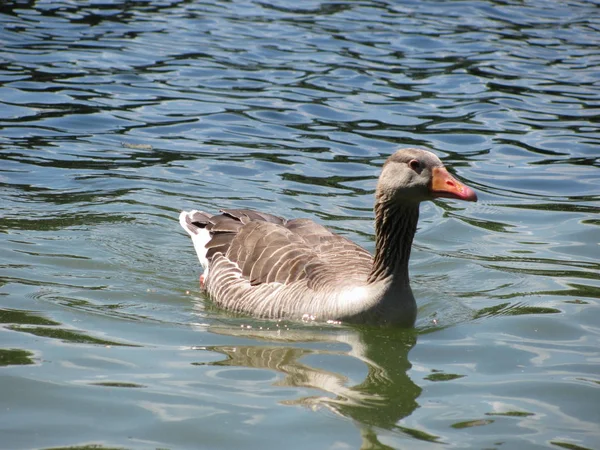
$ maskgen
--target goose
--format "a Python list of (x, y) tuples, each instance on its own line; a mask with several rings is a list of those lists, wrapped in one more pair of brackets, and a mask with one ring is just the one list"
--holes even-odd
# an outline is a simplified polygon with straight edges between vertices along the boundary
[(382, 325), (414, 326), (417, 314), (417, 305), (410, 286), (408, 264), (419, 215), (420, 202), (438, 198), (477, 201), (476, 192), (453, 177), (435, 154), (423, 149), (405, 148), (395, 152), (385, 161), (376, 186), (374, 211), (375, 219), (375, 256), (355, 243), (306, 218), (287, 219), (263, 212), (244, 209), (226, 209), (215, 215), (195, 210), (180, 212), (179, 223), (190, 236), (204, 272), (200, 277), (200, 288), (221, 308), (259, 318)]

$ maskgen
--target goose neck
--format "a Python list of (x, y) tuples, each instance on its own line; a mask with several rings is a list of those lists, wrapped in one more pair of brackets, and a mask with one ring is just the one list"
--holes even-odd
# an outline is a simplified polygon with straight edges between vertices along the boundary
[(375, 223), (376, 245), (373, 267), (368, 280), (369, 283), (390, 279), (394, 284), (409, 285), (409, 277), (408, 266), (414, 235), (416, 231), (419, 214), (419, 206), (418, 201), (404, 204), (377, 202), (375, 206)]

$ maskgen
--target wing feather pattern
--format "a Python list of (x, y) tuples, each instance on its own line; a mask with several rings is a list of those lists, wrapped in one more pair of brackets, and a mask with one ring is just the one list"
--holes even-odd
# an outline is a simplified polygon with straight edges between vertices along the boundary
[(333, 233), (326, 228), (308, 219), (296, 219), (288, 221), (280, 217), (255, 211), (242, 209), (222, 210), (220, 215), (212, 216), (206, 213), (199, 212), (191, 218), (193, 224), (209, 231), (211, 238), (206, 245), (209, 262), (216, 254), (221, 254), (238, 267), (242, 277), (254, 287), (270, 283), (290, 284), (300, 280), (305, 280), (308, 287), (315, 289), (333, 283), (351, 279), (363, 280), (368, 276), (372, 262), (372, 256), (367, 251), (342, 236)]

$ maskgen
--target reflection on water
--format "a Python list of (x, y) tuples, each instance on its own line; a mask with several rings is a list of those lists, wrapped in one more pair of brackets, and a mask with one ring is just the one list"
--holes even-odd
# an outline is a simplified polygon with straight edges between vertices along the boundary
[[(293, 448), (430, 448), (433, 441), (459, 448), (595, 448), (600, 440), (598, 400), (600, 293), (598, 180), (600, 135), (597, 128), (599, 16), (594, 2), (411, 1), (407, 2), (221, 2), (41, 1), (0, 1), (0, 334), (0, 435), (6, 448), (199, 448), (273, 448), (283, 442)], [(372, 195), (381, 163), (399, 146), (429, 147), (435, 151), (456, 176), (475, 188), (481, 201), (474, 205), (442, 200), (423, 205), (411, 263), (412, 286), (420, 308), (416, 332), (293, 324), (271, 333), (278, 324), (250, 321), (218, 310), (196, 292), (199, 269), (193, 250), (177, 223), (178, 210), (250, 207), (289, 217), (310, 217), (373, 250)]]
[[(269, 343), (264, 345), (226, 347), (210, 346), (205, 349), (226, 355), (225, 360), (206, 363), (215, 366), (233, 366), (271, 369), (282, 374), (283, 378), (277, 382), (277, 386), (307, 387), (323, 391), (326, 395), (289, 399), (284, 403), (318, 407), (325, 406), (364, 425), (392, 429), (400, 419), (410, 414), (417, 406), (416, 400), (421, 390), (408, 376), (406, 372), (410, 367), (408, 353), (416, 343), (416, 332), (403, 330), (383, 331), (375, 329), (335, 330), (325, 332), (318, 329), (291, 329), (284, 333), (261, 331), (253, 333), (243, 329), (218, 327), (209, 331), (248, 338)], [(349, 357), (357, 359), (367, 366), (367, 375), (356, 384), (338, 371), (317, 367), (328, 359)], [(301, 345), (314, 342), (323, 343), (331, 342), (344, 344), (344, 351), (314, 350)], [(316, 367), (305, 361), (314, 361)], [(277, 347), (272, 343), (281, 343)]]

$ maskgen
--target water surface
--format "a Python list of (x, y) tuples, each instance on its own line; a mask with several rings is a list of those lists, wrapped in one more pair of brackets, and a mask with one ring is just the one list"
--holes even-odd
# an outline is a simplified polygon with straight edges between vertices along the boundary
[[(148, 449), (332, 448), (600, 449), (600, 309), (599, 220), (600, 10), (596, 2), (497, 1), (329, 2), (271, 2), (115, 1), (4, 1), (0, 7), (0, 284), (0, 440), (6, 449), (106, 448)], [(458, 177), (477, 191), (480, 201), (474, 204), (442, 200), (423, 205), (411, 262), (412, 285), (420, 307), (416, 330), (405, 330), (264, 321), (231, 315), (212, 306), (198, 291), (199, 266), (190, 241), (176, 222), (180, 209), (250, 207), (289, 217), (310, 217), (373, 250), (372, 195), (381, 163), (399, 146), (430, 147)]]

